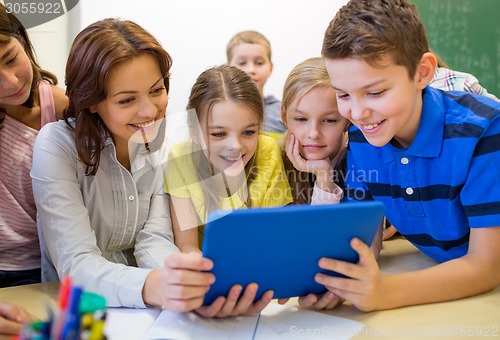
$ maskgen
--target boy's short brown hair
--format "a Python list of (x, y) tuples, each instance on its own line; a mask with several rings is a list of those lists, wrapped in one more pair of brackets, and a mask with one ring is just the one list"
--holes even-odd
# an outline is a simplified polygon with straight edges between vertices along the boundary
[(408, 0), (352, 0), (339, 10), (329, 25), (325, 33), (322, 50), (322, 55), (327, 58), (334, 59), (341, 59), (353, 57), (359, 57), (364, 59), (372, 65), (376, 65), (383, 55), (390, 54), (396, 64), (406, 67), (410, 78), (414, 77), (418, 65), (423, 54), (429, 51), (427, 36), (425, 28), (415, 5)]
[(227, 61), (230, 62), (233, 56), (233, 48), (238, 45), (243, 43), (256, 44), (262, 45), (266, 48), (269, 61), (271, 61), (271, 55), (272, 55), (270, 43), (266, 37), (260, 33), (256, 31), (249, 30), (240, 32), (233, 36), (227, 45), (226, 50), (227, 57)]

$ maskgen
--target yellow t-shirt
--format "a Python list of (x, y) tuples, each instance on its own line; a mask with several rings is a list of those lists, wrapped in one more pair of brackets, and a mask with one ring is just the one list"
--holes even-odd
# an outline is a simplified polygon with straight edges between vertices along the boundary
[[(211, 175), (201, 175), (204, 179), (200, 179), (200, 158), (204, 157), (203, 152), (191, 141), (184, 141), (173, 146), (170, 150), (165, 177), (165, 189), (172, 196), (183, 198), (190, 198), (201, 225), (206, 224), (206, 217), (203, 191), (210, 187)], [(280, 150), (278, 143), (271, 137), (264, 135), (259, 135), (256, 158), (254, 163), (256, 174), (248, 189), (250, 197), (251, 207), (274, 207), (286, 205), (292, 202), (292, 196), (285, 172)], [(219, 199), (219, 208), (226, 209), (237, 209), (246, 207), (246, 188), (242, 188), (230, 197), (223, 197)], [(203, 235), (203, 227), (198, 229)]]

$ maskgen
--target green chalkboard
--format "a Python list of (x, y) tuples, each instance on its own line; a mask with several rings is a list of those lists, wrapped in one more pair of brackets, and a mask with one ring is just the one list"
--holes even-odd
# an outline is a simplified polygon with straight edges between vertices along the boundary
[(412, 0), (416, 5), (423, 20), (427, 31), (430, 47), (453, 69), (473, 74), (488, 91), (499, 97), (500, 93), (500, 0)]

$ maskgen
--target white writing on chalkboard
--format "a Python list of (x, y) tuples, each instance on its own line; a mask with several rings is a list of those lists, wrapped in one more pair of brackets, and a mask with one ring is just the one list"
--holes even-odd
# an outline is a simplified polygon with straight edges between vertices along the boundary
[(433, 50), (437, 52), (450, 67), (456, 70), (473, 74), (489, 92), (499, 96), (500, 92), (500, 21), (497, 17), (500, 9), (500, 2), (496, 0), (413, 0), (417, 7), (424, 21), (428, 35), (430, 45)]

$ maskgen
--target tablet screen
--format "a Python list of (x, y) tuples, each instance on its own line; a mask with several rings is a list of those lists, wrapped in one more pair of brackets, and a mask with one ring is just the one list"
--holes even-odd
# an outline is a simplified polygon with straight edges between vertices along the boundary
[(314, 293), (318, 294), (326, 292), (325, 287), (314, 282), (314, 275), (319, 272), (326, 272), (318, 267), (318, 261), (322, 256), (355, 263), (358, 261), (358, 255), (350, 246), (350, 239), (357, 237), (367, 244), (371, 244), (384, 216), (384, 206), (382, 202), (370, 201), (315, 206), (307, 205), (293, 205), (276, 208), (256, 208), (236, 210), (229, 213), (221, 210), (212, 212), (209, 216), (205, 231), (202, 250), (204, 256), (214, 261), (213, 273), (217, 279), (205, 297), (204, 304), (210, 304), (217, 296), (226, 296), (233, 285), (240, 284), (244, 287), (249, 283), (256, 282), (259, 286), (256, 298), (259, 299), (266, 290), (274, 290), (274, 298), (286, 298)]

